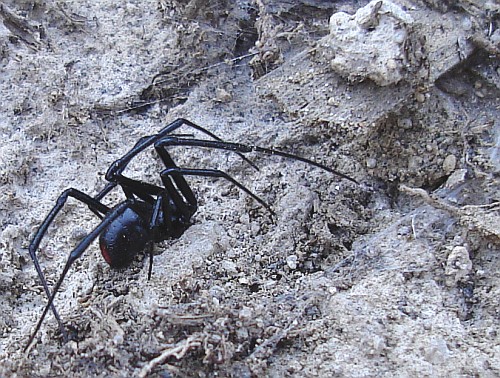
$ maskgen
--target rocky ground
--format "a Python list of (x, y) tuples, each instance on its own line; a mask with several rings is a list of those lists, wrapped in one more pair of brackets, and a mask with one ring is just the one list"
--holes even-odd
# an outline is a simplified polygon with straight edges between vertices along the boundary
[[(1, 135), (0, 156), (0, 372), (1, 376), (228, 377), (500, 376), (499, 252), (500, 94), (500, 10), (497, 2), (473, 0), (289, 1), (171, 1), (167, 0), (89, 1), (3, 0), (0, 4)], [(47, 300), (27, 249), (32, 237), (62, 191), (71, 186), (93, 196), (105, 186), (105, 170), (143, 136), (154, 134), (180, 116), (191, 120), (229, 141), (270, 147), (313, 159), (355, 179), (359, 185), (301, 162), (255, 153), (246, 156), (259, 167), (258, 171), (232, 153), (185, 147), (171, 149), (178, 166), (223, 169), (272, 206), (275, 218), (249, 196), (222, 179), (188, 178), (200, 204), (192, 225), (180, 238), (156, 244), (152, 279), (147, 280), (148, 258), (140, 255), (128, 270), (110, 270), (94, 243), (71, 268), (54, 302), (72, 339), (64, 343), (54, 318), (50, 313), (32, 345), (24, 351)], [(70, 251), (100, 221), (80, 202), (71, 198), (48, 232), (37, 253), (50, 287), (56, 283)], [(162, 164), (153, 149), (140, 154), (125, 171), (128, 176), (159, 185)], [(111, 207), (125, 198), (117, 189), (103, 201)], [(188, 139), (193, 131), (186, 127), (178, 132)]]

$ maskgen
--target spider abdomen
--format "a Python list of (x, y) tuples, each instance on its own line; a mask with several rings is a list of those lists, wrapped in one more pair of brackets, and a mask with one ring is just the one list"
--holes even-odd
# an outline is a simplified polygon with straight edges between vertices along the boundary
[(141, 209), (129, 207), (106, 228), (104, 229), (99, 238), (99, 243), (102, 255), (108, 264), (113, 268), (122, 268), (128, 266), (133, 260), (138, 253), (143, 251), (152, 243), (152, 237), (148, 227), (148, 223)]

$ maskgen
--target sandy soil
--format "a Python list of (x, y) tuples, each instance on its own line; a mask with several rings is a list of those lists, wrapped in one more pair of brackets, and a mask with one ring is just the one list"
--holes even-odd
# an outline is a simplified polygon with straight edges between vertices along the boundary
[[(5, 0), (0, 3), (1, 136), (0, 155), (0, 375), (12, 377), (59, 376), (237, 377), (500, 376), (499, 182), (500, 152), (499, 6), (492, 1), (317, 1), (168, 1), (47, 1)], [(192, 120), (227, 140), (276, 148), (319, 161), (357, 180), (359, 185), (300, 162), (255, 153), (247, 156), (259, 167), (257, 171), (233, 154), (179, 147), (171, 150), (179, 167), (223, 169), (273, 206), (274, 218), (250, 197), (221, 179), (188, 178), (200, 204), (192, 225), (180, 238), (157, 244), (152, 277), (147, 280), (148, 260), (140, 255), (130, 268), (118, 272), (109, 268), (94, 243), (72, 267), (54, 302), (73, 340), (63, 342), (53, 315), (47, 317), (33, 344), (23, 352), (47, 301), (28, 251), (29, 242), (62, 191), (71, 186), (94, 196), (106, 183), (104, 175), (108, 166), (131, 148), (140, 137), (153, 134), (180, 116)], [(37, 253), (50, 286), (55, 283), (70, 251), (100, 221), (82, 204), (70, 199), (42, 242)], [(140, 154), (125, 172), (132, 177), (159, 185), (161, 164), (153, 149)], [(111, 207), (125, 198), (118, 189), (104, 199)]]

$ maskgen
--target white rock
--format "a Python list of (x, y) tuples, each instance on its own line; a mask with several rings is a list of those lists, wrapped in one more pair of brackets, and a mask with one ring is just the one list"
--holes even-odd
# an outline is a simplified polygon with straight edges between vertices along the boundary
[(457, 246), (453, 248), (448, 257), (445, 269), (446, 281), (447, 286), (453, 286), (464, 279), (472, 270), (472, 262), (470, 259), (468, 250), (463, 246)]
[(385, 86), (396, 83), (403, 79), (406, 62), (404, 51), (404, 44), (409, 33), (408, 28), (413, 22), (412, 17), (395, 4), (389, 1), (374, 0), (364, 7), (359, 9), (354, 16), (340, 11), (332, 15), (330, 19), (330, 35), (324, 38), (323, 47), (331, 49), (331, 66), (333, 70), (353, 81), (361, 81), (368, 78), (381, 86)]
[(296, 255), (291, 255), (286, 258), (286, 262), (288, 266), (291, 270), (295, 270), (297, 267), (297, 263), (298, 259)]

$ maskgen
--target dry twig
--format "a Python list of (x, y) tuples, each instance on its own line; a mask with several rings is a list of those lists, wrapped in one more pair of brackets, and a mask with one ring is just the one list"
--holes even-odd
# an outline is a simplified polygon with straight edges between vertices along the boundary
[(179, 360), (190, 350), (201, 346), (203, 341), (202, 337), (199, 335), (193, 335), (180, 342), (175, 346), (167, 348), (157, 357), (153, 359), (147, 364), (144, 366), (138, 375), (141, 378), (145, 377), (158, 365), (163, 363), (166, 359), (170, 357), (174, 357)]

